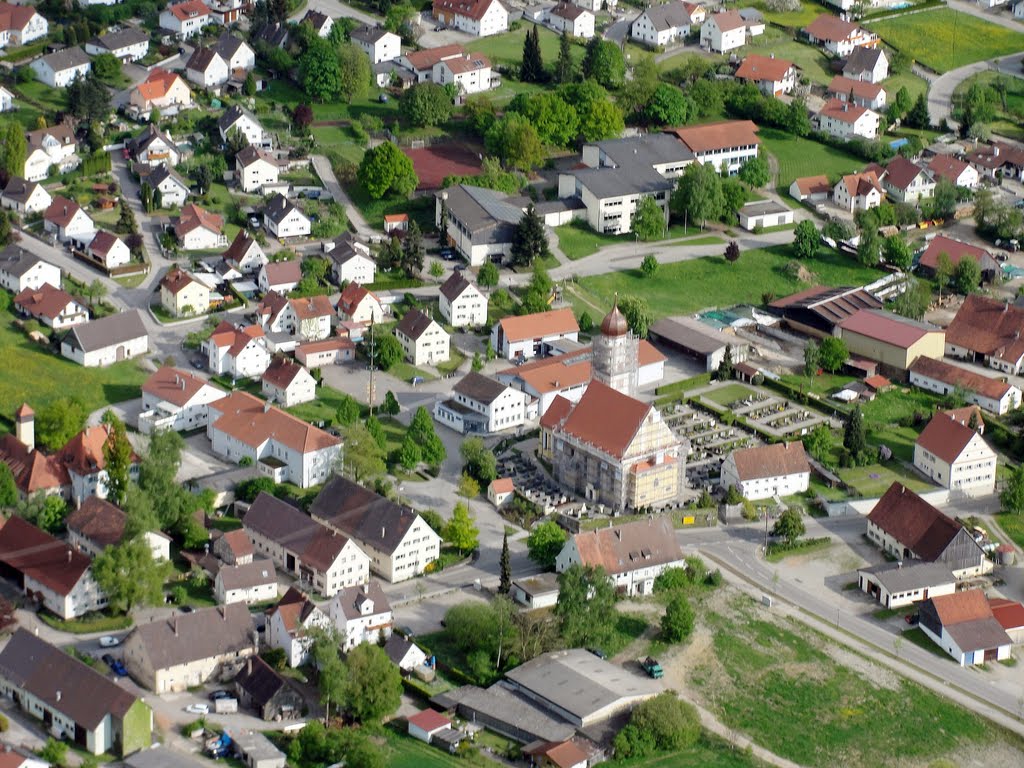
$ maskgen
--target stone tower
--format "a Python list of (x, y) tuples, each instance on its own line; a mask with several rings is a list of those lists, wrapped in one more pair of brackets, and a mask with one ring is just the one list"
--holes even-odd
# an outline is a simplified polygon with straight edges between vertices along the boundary
[(592, 378), (626, 395), (635, 396), (637, 388), (638, 364), (638, 339), (630, 330), (627, 321), (618, 308), (617, 299), (611, 311), (603, 320), (600, 326), (600, 334), (593, 339)]

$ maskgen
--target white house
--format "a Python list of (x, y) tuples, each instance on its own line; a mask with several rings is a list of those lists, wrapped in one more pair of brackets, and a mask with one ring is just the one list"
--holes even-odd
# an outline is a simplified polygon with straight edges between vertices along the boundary
[(254, 70), (256, 61), (255, 52), (245, 41), (225, 31), (220, 36), (212, 48), (227, 64), (229, 72), (233, 74)]
[(342, 641), (342, 649), (345, 653), (365, 642), (374, 644), (391, 636), (394, 620), (390, 605), (378, 581), (371, 580), (366, 584), (346, 588), (339, 592), (331, 599), (328, 609), (329, 616)]
[(42, 184), (31, 182), (17, 176), (12, 176), (0, 197), (0, 204), (3, 208), (11, 210), (21, 214), (44, 212), (52, 202), (52, 197)]
[(798, 71), (793, 62), (772, 56), (763, 56), (755, 54), (749, 54), (743, 61), (734, 76), (739, 80), (752, 82), (766, 95), (778, 97), (792, 92), (798, 81)]
[(439, 400), (435, 405), (434, 416), (439, 422), (463, 434), (472, 433), (491, 434), (523, 425), (526, 421), (528, 396), (522, 391), (498, 382), (479, 373), (470, 371), (452, 389), (451, 398)]
[(331, 17), (318, 11), (308, 10), (303, 18), (301, 23), (308, 24), (312, 27), (319, 37), (324, 38), (328, 37), (333, 26), (334, 21)]
[(997, 456), (977, 431), (960, 422), (947, 413), (940, 412), (933, 416), (914, 444), (914, 466), (933, 481), (960, 497), (969, 497), (991, 495), (994, 491), (996, 475)]
[(801, 441), (790, 442), (733, 450), (722, 463), (720, 484), (722, 488), (736, 487), (743, 497), (752, 501), (793, 495), (807, 491), (809, 484), (810, 468)]
[(260, 475), (272, 478), (276, 482), (290, 482), (301, 488), (306, 488), (322, 483), (332, 475), (341, 449), (342, 441), (246, 392), (235, 391), (228, 397), (210, 404), (210, 414), (207, 432), (214, 453), (232, 462), (252, 461)]
[(149, 338), (138, 310), (129, 310), (72, 327), (61, 343), (61, 355), (87, 367), (100, 367), (146, 354), (149, 350)]
[(91, 69), (91, 59), (81, 47), (75, 46), (55, 52), (32, 61), (29, 66), (35, 72), (38, 79), (49, 87), (64, 89), (79, 77), (84, 77)]
[(650, 5), (630, 24), (629, 32), (632, 39), (652, 47), (665, 47), (674, 42), (683, 40), (690, 33), (691, 23), (699, 23), (692, 19), (685, 3), (680, 0), (672, 0), (668, 2)]
[(491, 63), (488, 58), (480, 54), (471, 53), (463, 56), (447, 58), (434, 65), (432, 76), (432, 81), (442, 85), (451, 83), (457, 86), (462, 93), (469, 94), (489, 90), (492, 84), (491, 71)]
[(167, 165), (173, 168), (181, 161), (181, 152), (177, 145), (169, 135), (161, 131), (154, 124), (149, 124), (142, 132), (128, 143), (128, 149), (133, 159), (139, 164), (154, 167)]
[(262, 192), (264, 185), (279, 183), (280, 167), (273, 156), (264, 150), (249, 145), (235, 155), (236, 177), (243, 192), (250, 193)]
[(868, 139), (877, 138), (880, 124), (880, 115), (872, 110), (849, 102), (834, 99), (825, 103), (816, 116), (819, 130), (838, 138), (847, 140), (857, 137)]
[(833, 190), (833, 200), (835, 205), (851, 213), (860, 210), (868, 210), (879, 206), (884, 198), (884, 193), (875, 171), (868, 171), (861, 173), (844, 175), (835, 186)]
[(696, 161), (702, 163), (711, 163), (719, 172), (734, 176), (748, 160), (757, 157), (760, 140), (757, 135), (758, 126), (750, 120), (733, 120), (674, 129), (670, 132), (675, 134), (692, 153)]
[(895, 156), (886, 166), (880, 180), (888, 196), (895, 202), (913, 203), (926, 198), (931, 198), (934, 194), (936, 182), (930, 172), (911, 161), (901, 156)]
[(276, 193), (267, 202), (264, 207), (263, 214), (264, 227), (271, 233), (281, 240), (288, 238), (309, 236), (311, 232), (311, 221), (305, 214), (281, 193)]
[(87, 308), (65, 291), (46, 283), (38, 289), (28, 288), (14, 296), (13, 305), (20, 316), (36, 319), (48, 327), (58, 330), (89, 321), (89, 313)]
[(498, 321), (492, 329), (491, 338), (492, 347), (499, 356), (508, 360), (532, 358), (536, 356), (546, 354), (551, 343), (560, 340), (578, 341), (579, 326), (571, 309), (568, 308), (520, 316), (509, 316)]
[(951, 155), (935, 155), (928, 161), (927, 168), (935, 179), (945, 178), (956, 186), (971, 189), (976, 188), (980, 180), (978, 170), (970, 164)]
[(148, 34), (136, 28), (128, 27), (116, 32), (110, 32), (93, 38), (85, 44), (85, 52), (91, 56), (108, 53), (125, 62), (133, 62), (145, 57), (148, 53), (150, 39)]
[(26, 132), (28, 149), (23, 176), (29, 181), (40, 181), (46, 178), (51, 167), (56, 166), (62, 172), (78, 166), (79, 160), (76, 154), (77, 144), (74, 124), (68, 120), (57, 125)]
[(418, 309), (411, 309), (401, 319), (395, 328), (394, 332), (405, 353), (406, 359), (415, 366), (424, 365), (436, 365), (447, 361), (450, 355), (450, 336), (441, 325)]
[(213, 18), (209, 8), (200, 0), (186, 0), (186, 1), (169, 6), (160, 13), (159, 20), (160, 27), (175, 33), (178, 37), (187, 38), (199, 33), (205, 25), (213, 23)]
[(225, 261), (243, 274), (248, 275), (259, 272), (267, 262), (267, 258), (258, 242), (244, 230), (240, 230), (237, 234), (229, 247), (222, 255)]
[(228, 375), (235, 379), (252, 379), (262, 375), (270, 365), (271, 356), (267, 346), (263, 329), (257, 325), (236, 327), (227, 321), (222, 321), (214, 330), (209, 339), (205, 342), (208, 355), (207, 363), (210, 371), (218, 375)]
[(10, 244), (0, 251), (0, 286), (14, 294), (19, 293), (26, 289), (39, 289), (45, 284), (61, 286), (61, 269), (14, 244)]
[(192, 93), (184, 78), (180, 74), (157, 67), (151, 70), (145, 81), (137, 85), (129, 95), (129, 103), (138, 110), (141, 116), (149, 116), (153, 108), (167, 111), (165, 115), (193, 105)]
[(221, 566), (217, 571), (214, 581), (214, 596), (219, 604), (243, 603), (249, 605), (266, 602), (277, 598), (278, 594), (277, 574), (272, 561), (265, 559), (255, 559), (249, 563)]
[(481, 37), (497, 34), (507, 31), (509, 26), (509, 12), (499, 0), (434, 0), (432, 8), (433, 15), (440, 23), (474, 36)]
[(549, 573), (541, 573), (536, 576), (524, 579), (513, 580), (510, 595), (514, 601), (532, 610), (555, 607), (560, 592), (557, 574)]
[(402, 672), (411, 672), (425, 664), (427, 660), (426, 654), (417, 645), (398, 634), (392, 634), (385, 643), (384, 649), (389, 658)]
[(684, 567), (684, 558), (670, 520), (665, 517), (653, 517), (648, 519), (613, 527), (581, 532), (570, 537), (556, 558), (555, 569), (557, 573), (563, 573), (574, 565), (602, 567), (615, 586), (630, 596), (652, 594), (655, 578), (667, 569)]
[(285, 652), (286, 662), (292, 669), (308, 663), (313, 640), (313, 630), (327, 630), (332, 625), (329, 616), (299, 590), (292, 587), (284, 595), (270, 614), (266, 624), (266, 642), (269, 647), (279, 648)]
[(270, 148), (272, 144), (272, 137), (252, 114), (238, 105), (232, 105), (218, 120), (218, 129), (222, 140), (226, 141), (229, 133), (237, 129), (243, 134), (250, 145), (263, 148)]
[(15, 106), (15, 98), (13, 93), (0, 85), (0, 113), (13, 110)]
[(548, 20), (552, 29), (560, 34), (564, 31), (573, 38), (588, 39), (594, 36), (595, 18), (593, 12), (573, 3), (561, 2), (549, 11)]
[(357, 283), (351, 283), (343, 289), (336, 308), (339, 320), (357, 322), (379, 322), (385, 317), (385, 310), (382, 302), (375, 294)]
[(96, 229), (92, 220), (76, 202), (59, 195), (54, 198), (44, 214), (44, 230), (54, 235), (61, 242), (75, 240), (88, 242)]
[(197, 47), (186, 64), (186, 78), (190, 81), (203, 88), (216, 88), (226, 83), (229, 78), (230, 70), (227, 61), (223, 58), (212, 48)]
[(874, 47), (856, 46), (848, 56), (843, 65), (842, 74), (847, 78), (874, 84), (882, 83), (889, 75), (889, 63), (885, 53), (880, 47)]
[(159, 429), (171, 429), (175, 431), (188, 431), (206, 426), (208, 419), (208, 404), (225, 397), (226, 393), (190, 371), (164, 366), (152, 374), (142, 385), (142, 406), (138, 424), (139, 431), (147, 435)]
[(910, 383), (915, 386), (945, 396), (957, 391), (963, 392), (965, 402), (976, 405), (991, 413), (1002, 415), (1021, 406), (1022, 392), (1017, 386), (1002, 380), (991, 378), (941, 360), (933, 359), (922, 355), (913, 362), (908, 372)]
[(303, 403), (313, 401), (315, 397), (316, 381), (304, 367), (287, 358), (281, 357), (273, 360), (261, 378), (261, 394), (270, 402), (275, 402), (286, 408)]
[(334, 315), (334, 308), (328, 296), (322, 295), (290, 299), (274, 291), (269, 291), (256, 307), (255, 316), (264, 329), (272, 333), (282, 333), (298, 337), (301, 341), (317, 341), (329, 337), (331, 333), (331, 321)]
[(368, 285), (374, 282), (376, 273), (376, 263), (371, 256), (369, 247), (350, 233), (345, 233), (333, 241), (324, 243), (324, 248), (332, 264), (335, 281), (340, 285), (351, 283), (362, 285)]
[(477, 288), (464, 278), (462, 272), (454, 272), (439, 288), (439, 308), (442, 315), (449, 324), (457, 328), (484, 326), (487, 321), (488, 299)]
[(0, 14), (0, 49), (9, 45), (19, 46), (48, 35), (48, 21), (36, 11), (35, 7), (28, 5), (20, 5), (4, 2), (0, 6), (3, 10)]
[(410, 51), (400, 56), (398, 63), (402, 68), (411, 71), (415, 77), (415, 82), (431, 81), (434, 66), (440, 61), (446, 58), (459, 57), (464, 56), (465, 52), (462, 46), (458, 44), (451, 44), (443, 46), (416, 51)]
[(887, 102), (887, 92), (883, 86), (860, 80), (854, 80), (837, 74), (830, 82), (827, 88), (826, 96), (831, 99), (837, 99), (841, 101), (849, 101), (856, 105), (878, 111), (883, 109)]
[(153, 168), (153, 169), (141, 179), (153, 190), (155, 199), (155, 193), (159, 190), (159, 208), (182, 207), (186, 202), (191, 191), (188, 183), (165, 163)]
[(857, 47), (876, 47), (880, 43), (878, 36), (854, 23), (831, 14), (820, 14), (811, 24), (804, 28), (804, 32), (811, 44), (822, 47), (825, 51), (841, 58), (849, 57)]
[(921, 605), (919, 627), (934, 642), (962, 666), (972, 665), (1009, 659), (1011, 654), (1011, 639), (995, 616), (983, 589), (970, 589), (962, 592), (930, 598)]
[(350, 34), (351, 41), (364, 51), (370, 59), (371, 64), (393, 61), (401, 55), (401, 38), (396, 34), (381, 27), (362, 25), (353, 30)]
[(173, 225), (174, 232), (183, 250), (213, 250), (227, 245), (226, 237), (223, 233), (224, 220), (221, 216), (207, 211), (192, 203), (188, 203), (181, 210)]
[(301, 263), (297, 260), (280, 262), (267, 262), (259, 269), (257, 281), (260, 289), (264, 293), (275, 291), (283, 295), (288, 293), (295, 289), (301, 279)]
[(427, 709), (407, 717), (407, 732), (409, 736), (429, 744), (437, 734), (451, 730), (452, 720), (433, 709)]
[(127, 244), (119, 237), (105, 230), (98, 230), (86, 248), (86, 253), (108, 270), (128, 264), (131, 259), (131, 251)]
[(701, 27), (700, 38), (702, 47), (717, 53), (724, 53), (741, 47), (746, 43), (747, 23), (737, 11), (724, 11), (709, 15)]
[(874, 597), (885, 609), (896, 609), (915, 604), (929, 598), (955, 593), (957, 581), (950, 570), (944, 564), (914, 561), (907, 563), (897, 561), (858, 569), (858, 585), (862, 591)]

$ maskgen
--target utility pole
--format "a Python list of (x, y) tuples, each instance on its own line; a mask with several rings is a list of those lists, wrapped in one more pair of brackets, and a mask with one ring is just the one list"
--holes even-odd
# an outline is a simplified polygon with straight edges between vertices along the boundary
[(375, 351), (374, 328), (374, 320), (371, 313), (370, 328), (370, 360), (368, 390), (368, 397), (369, 415), (372, 416), (374, 407), (375, 397)]

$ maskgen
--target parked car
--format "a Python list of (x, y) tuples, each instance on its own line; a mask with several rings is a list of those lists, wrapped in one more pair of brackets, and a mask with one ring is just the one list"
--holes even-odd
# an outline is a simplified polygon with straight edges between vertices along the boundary
[(663, 669), (658, 661), (651, 657), (647, 657), (644, 659), (639, 660), (639, 664), (648, 675), (652, 678), (658, 679), (663, 677)]
[(117, 662), (111, 654), (108, 653), (101, 656), (101, 660), (106, 664), (111, 667)]
[(120, 645), (120, 639), (112, 636), (103, 636), (99, 638), (99, 643), (100, 647), (108, 648), (113, 647)]
[(128, 673), (122, 662), (116, 659), (109, 654), (104, 654), (101, 658), (104, 663), (117, 675), (123, 677), (128, 675)]
[(234, 698), (233, 694), (229, 691), (225, 690), (215, 690), (209, 694), (209, 699), (214, 702), (219, 699), (226, 698)]
[(915, 613), (911, 614), (908, 614), (903, 617), (906, 623), (912, 626), (918, 626), (920, 619), (919, 613)]
[(248, 219), (249, 226), (254, 229), (260, 229), (261, 221), (259, 217), (255, 215), (250, 215)]
[(187, 705), (184, 709), (184, 711), (190, 714), (203, 715), (209, 714), (210, 709), (208, 705), (203, 703), (194, 703)]
[(182, 613), (192, 613), (194, 609), (191, 606), (187, 605), (183, 605), (179, 607), (179, 609)]

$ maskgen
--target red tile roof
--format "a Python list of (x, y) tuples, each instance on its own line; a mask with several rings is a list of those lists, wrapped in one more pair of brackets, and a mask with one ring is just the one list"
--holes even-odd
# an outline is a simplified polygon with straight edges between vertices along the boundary
[(1018, 602), (1002, 598), (989, 598), (989, 604), (992, 612), (995, 618), (1005, 630), (1011, 630), (1024, 628), (1024, 605)]
[(106, 256), (114, 245), (121, 241), (116, 235), (104, 230), (99, 230), (89, 245), (89, 249), (95, 253), (102, 256)]
[(935, 155), (928, 163), (928, 168), (935, 176), (947, 179), (950, 182), (956, 184), (960, 176), (966, 169), (970, 167), (969, 164), (951, 155)]
[(935, 414), (918, 437), (916, 444), (938, 457), (950, 465), (960, 456), (971, 440), (978, 436), (976, 431), (959, 422), (947, 414), (940, 412)]
[(213, 422), (213, 428), (226, 433), (245, 445), (258, 447), (271, 438), (302, 454), (338, 445), (342, 442), (325, 432), (245, 392), (235, 391), (227, 397), (210, 404), (211, 418), (219, 414)]
[(438, 62), (445, 59), (463, 54), (464, 50), (462, 46), (458, 44), (452, 44), (418, 51), (413, 51), (404, 55), (409, 62), (414, 70), (429, 70)]
[(582, 563), (586, 566), (601, 566), (610, 575), (681, 561), (684, 557), (669, 518), (663, 517), (653, 517), (647, 519), (612, 527), (578, 533), (573, 536)]
[[(823, 174), (818, 176), (804, 177), (795, 179), (795, 182), (800, 192), (805, 195), (822, 194), (827, 194), (832, 192), (832, 186), (829, 182), (828, 177)], [(818, 288), (812, 288), (811, 291), (818, 291)]]
[(324, 295), (318, 295), (316, 296), (293, 299), (289, 302), (295, 315), (298, 320), (311, 319), (333, 315), (334, 309), (328, 296)]
[(267, 369), (263, 374), (261, 380), (278, 389), (287, 389), (297, 376), (305, 370), (304, 367), (285, 357), (276, 357)]
[(979, 589), (971, 589), (956, 593), (934, 597), (931, 601), (943, 626), (947, 627), (966, 622), (989, 618), (993, 618), (993, 612), (983, 591)]
[(864, 107), (837, 99), (831, 99), (825, 103), (819, 112), (819, 115), (843, 122), (853, 124), (869, 111), (866, 107)]
[(55, 491), (67, 486), (70, 481), (66, 471), (54, 457), (45, 454), (39, 450), (30, 450), (13, 435), (0, 435), (0, 460), (7, 464), (13, 474), (18, 490), (29, 496), (39, 491)]
[(1011, 388), (1010, 384), (940, 360), (922, 357), (918, 357), (910, 367), (911, 372), (954, 386), (958, 386), (969, 392), (975, 392), (985, 397), (1000, 401)]
[(645, 420), (653, 409), (652, 405), (642, 402), (617, 391), (598, 381), (591, 381), (586, 391), (562, 426), (561, 431), (616, 458), (621, 458)]
[(946, 330), (946, 343), (999, 359), (1015, 362), (1024, 356), (1024, 314), (1024, 309), (1015, 307), (1012, 303), (987, 298), (971, 293), (965, 299), (953, 320)]
[(176, 295), (193, 283), (197, 282), (194, 278), (185, 271), (174, 265), (163, 277), (160, 282), (161, 288), (166, 288), (171, 294)]
[(15, 296), (14, 303), (19, 310), (34, 317), (45, 317), (53, 320), (60, 316), (64, 309), (75, 300), (71, 295), (61, 289), (46, 283), (36, 289), (27, 288)]
[(142, 98), (147, 101), (162, 98), (167, 95), (175, 82), (182, 79), (180, 75), (160, 68), (156, 68), (150, 72), (146, 80), (137, 86), (137, 90)]
[(380, 300), (370, 291), (364, 287), (356, 283), (349, 283), (343, 290), (340, 295), (337, 307), (340, 312), (350, 316), (354, 314), (365, 297), (368, 296), (372, 297), (375, 303), (380, 305)]
[(493, 2), (498, 2), (498, 0), (433, 0), (433, 14), (435, 18), (439, 18), (439, 14), (446, 13), (460, 15), (478, 21), (484, 16)]
[(986, 250), (943, 235), (937, 235), (931, 241), (921, 256), (920, 265), (933, 269), (937, 267), (940, 254), (945, 253), (949, 256), (951, 262), (955, 267), (965, 255), (978, 262), (980, 267), (985, 257), (991, 258)]
[(511, 493), (515, 490), (514, 482), (512, 478), (498, 478), (493, 480), (490, 487), (496, 494)]
[(292, 261), (272, 262), (265, 264), (263, 268), (266, 273), (269, 286), (282, 285), (292, 283), (298, 283), (301, 279), (301, 264), (299, 260)]
[(566, 308), (527, 315), (505, 317), (499, 321), (504, 335), (509, 342), (513, 342), (549, 336), (562, 335), (579, 332), (579, 327), (572, 309)]
[(206, 211), (193, 203), (188, 203), (182, 209), (177, 221), (174, 226), (176, 235), (180, 237), (197, 228), (201, 227), (220, 234), (223, 228), (224, 222), (223, 217)]
[(708, 17), (708, 21), (713, 20), (720, 31), (724, 32), (742, 28), (746, 26), (746, 23), (738, 11), (724, 11), (713, 14)]
[(60, 195), (54, 196), (50, 205), (44, 213), (44, 219), (60, 227), (64, 227), (68, 225), (81, 208), (77, 203), (67, 198)]
[(90, 567), (90, 558), (56, 538), (16, 516), (0, 521), (0, 562), (34, 580), (62, 596), (68, 595)]
[(732, 454), (740, 481), (756, 479), (787, 476), (795, 474), (808, 473), (810, 469), (801, 441), (787, 442), (736, 450)]
[(429, 733), (439, 729), (450, 727), (452, 722), (451, 720), (435, 710), (431, 709), (427, 709), (407, 718), (407, 722)]
[(852, 92), (856, 98), (874, 101), (884, 90), (883, 86), (879, 84), (875, 84), (864, 81), (847, 78), (841, 75), (837, 75), (832, 80), (827, 88), (827, 92), (832, 94), (848, 96)]
[(543, 756), (549, 764), (558, 768), (572, 768), (581, 764), (587, 765), (591, 756), (572, 741), (563, 742), (549, 742), (529, 751), (534, 756)]
[(844, 175), (842, 178), (842, 182), (851, 196), (861, 196), (869, 194), (872, 189), (883, 192), (882, 188), (877, 175), (874, 171), (866, 171), (861, 173)]
[(903, 349), (908, 349), (929, 333), (941, 333), (943, 329), (918, 321), (913, 321), (883, 310), (862, 309), (844, 320), (838, 326), (845, 332), (855, 333)]
[(180, 21), (185, 21), (195, 17), (199, 17), (210, 14), (210, 9), (200, 0), (188, 0), (171, 6), (167, 9)]
[(912, 491), (895, 481), (878, 501), (868, 516), (869, 521), (884, 531), (922, 560), (932, 562), (938, 559), (962, 528), (961, 524), (941, 512)]
[(254, 547), (247, 533), (242, 529), (225, 532), (219, 539), (225, 543), (236, 559), (243, 557), (254, 555)]
[(26, 26), (36, 14), (36, 10), (33, 6), (23, 5), (17, 5), (5, 2), (0, 3), (0, 31), (23, 30)]
[(571, 411), (573, 407), (573, 402), (558, 394), (550, 404), (541, 418), (539, 423), (540, 427), (547, 429), (552, 429), (561, 424)]
[(744, 60), (735, 73), (736, 78), (745, 80), (778, 82), (783, 80), (788, 72), (793, 66), (793, 62), (771, 56), (763, 56), (755, 54), (750, 54)]
[(889, 184), (901, 190), (906, 190), (918, 176), (928, 173), (915, 163), (901, 156), (897, 156), (890, 161), (885, 167), (885, 181)]
[[(109, 434), (109, 427), (105, 425), (87, 427), (76, 435), (55, 455), (55, 459), (66, 469), (80, 476), (84, 476), (96, 473), (105, 468), (105, 459), (103, 449)], [(132, 458), (133, 462), (138, 462), (140, 458), (133, 453)]]
[(94, 497), (89, 497), (83, 502), (81, 507), (68, 515), (65, 522), (67, 529), (75, 532), (102, 548), (119, 544), (124, 537), (126, 514), (118, 507), (111, 502)]
[(164, 366), (152, 374), (142, 385), (142, 392), (158, 397), (162, 400), (181, 407), (185, 406), (203, 387), (210, 383), (190, 371)]
[(820, 15), (803, 30), (810, 36), (816, 39), (832, 42), (840, 42), (852, 37), (859, 29), (858, 25), (844, 20), (834, 15), (826, 13)]
[(732, 120), (674, 129), (670, 130), (694, 153), (708, 152), (740, 146), (759, 145), (761, 141), (756, 134), (760, 128), (750, 120)]

